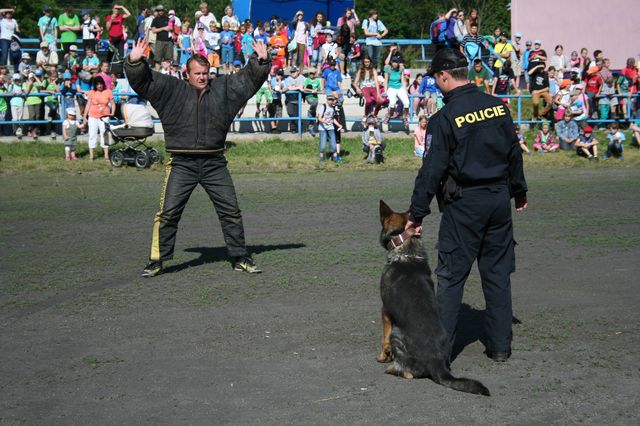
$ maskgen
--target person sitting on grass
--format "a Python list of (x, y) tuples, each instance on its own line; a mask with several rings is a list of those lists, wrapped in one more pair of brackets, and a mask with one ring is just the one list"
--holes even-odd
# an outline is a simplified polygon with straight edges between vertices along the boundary
[(426, 140), (428, 119), (426, 115), (421, 115), (418, 119), (418, 125), (414, 130), (414, 154), (416, 157), (423, 158), (425, 153), (426, 145)]
[(365, 129), (362, 134), (363, 152), (367, 153), (366, 161), (371, 164), (382, 163), (384, 160), (382, 153), (385, 147), (381, 133), (377, 125), (377, 120), (375, 116), (371, 115), (365, 119)]
[(555, 138), (553, 132), (551, 132), (549, 123), (545, 121), (542, 125), (542, 129), (537, 133), (533, 146), (535, 150), (541, 153), (551, 153), (556, 152), (560, 145), (556, 143)]
[(526, 141), (523, 134), (522, 134), (520, 130), (520, 127), (517, 123), (514, 127), (515, 132), (518, 139), (519, 145), (522, 151), (528, 155), (532, 155), (534, 153), (533, 152), (529, 150), (526, 144)]
[(585, 126), (583, 130), (583, 134), (581, 134), (575, 144), (576, 148), (577, 155), (588, 158), (590, 161), (594, 160), (598, 161), (598, 142), (593, 136), (593, 130), (591, 126)]
[(333, 160), (337, 162), (341, 160), (337, 153), (335, 129), (341, 125), (335, 117), (335, 105), (338, 97), (333, 93), (327, 94), (327, 103), (318, 108), (317, 118), (320, 137), (320, 163), (324, 162), (327, 137), (329, 140)]
[(608, 146), (607, 153), (602, 157), (606, 159), (613, 157), (619, 160), (624, 160), (623, 151), (623, 145), (625, 140), (625, 136), (623, 132), (619, 130), (619, 125), (615, 122), (608, 124), (608, 132), (607, 136), (608, 140)]
[(557, 123), (555, 128), (559, 141), (560, 149), (565, 150), (573, 150), (579, 135), (579, 128), (577, 122), (571, 118), (573, 118), (572, 112), (568, 109), (564, 111), (563, 120)]

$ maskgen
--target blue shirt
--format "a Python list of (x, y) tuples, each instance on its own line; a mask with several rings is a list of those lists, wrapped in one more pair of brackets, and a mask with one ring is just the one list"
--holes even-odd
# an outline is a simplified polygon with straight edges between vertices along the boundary
[(327, 67), (322, 73), (322, 77), (325, 81), (324, 87), (327, 92), (334, 91), (341, 92), (340, 87), (340, 82), (342, 81), (342, 77), (340, 71), (336, 68), (332, 69)]
[(438, 89), (434, 78), (429, 76), (424, 76), (422, 81), (418, 89), (419, 93), (424, 94), (425, 92), (436, 93)]
[(220, 34), (220, 38), (221, 44), (224, 48), (224, 46), (232, 47), (233, 45), (233, 41), (235, 37), (236, 33), (233, 31), (228, 30), (226, 31), (222, 31)]
[(251, 47), (253, 38), (251, 34), (247, 33), (245, 33), (242, 37), (242, 50), (245, 54), (245, 56), (250, 56), (253, 52), (253, 48)]
[[(368, 18), (363, 20), (362, 29), (366, 29), (370, 33), (375, 33), (380, 34), (386, 30), (386, 28), (380, 19), (374, 21)], [(369, 36), (365, 38), (366, 45), (377, 46), (381, 46), (382, 44), (381, 40), (375, 37), (369, 37)]]

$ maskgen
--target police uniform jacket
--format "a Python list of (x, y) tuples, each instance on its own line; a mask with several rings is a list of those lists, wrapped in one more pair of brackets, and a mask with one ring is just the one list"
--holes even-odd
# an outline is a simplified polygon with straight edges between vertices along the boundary
[(468, 84), (450, 91), (445, 98), (445, 106), (432, 117), (428, 124), (423, 164), (416, 179), (410, 210), (412, 221), (419, 222), (431, 212), (429, 207), (434, 195), (441, 196), (444, 183), (450, 175), (460, 187), (505, 183), (509, 185), (512, 197), (526, 195), (527, 189), (523, 169), (522, 155), (508, 107), (498, 98), (480, 92), (474, 84)]
[(149, 101), (157, 112), (163, 126), (166, 151), (175, 154), (210, 154), (224, 150), (228, 130), (237, 113), (256, 92), (267, 78), (270, 68), (270, 60), (260, 61), (254, 53), (245, 67), (235, 74), (222, 76), (210, 80), (208, 85), (200, 92), (186, 81), (153, 71), (145, 61), (132, 62), (127, 58), (124, 67), (127, 78), (133, 90), (143, 98)]

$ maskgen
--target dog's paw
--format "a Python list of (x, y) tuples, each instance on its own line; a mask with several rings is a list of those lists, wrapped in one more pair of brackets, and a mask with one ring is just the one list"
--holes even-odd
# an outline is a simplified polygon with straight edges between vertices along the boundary
[(392, 354), (389, 352), (383, 351), (376, 357), (377, 362), (382, 363), (387, 363), (392, 361), (393, 359)]

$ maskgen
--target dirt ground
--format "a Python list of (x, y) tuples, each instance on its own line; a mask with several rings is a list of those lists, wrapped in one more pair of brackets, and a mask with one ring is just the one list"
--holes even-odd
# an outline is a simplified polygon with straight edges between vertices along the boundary
[[(264, 273), (255, 277), (232, 271), (213, 209), (201, 188), (194, 193), (181, 222), (175, 257), (165, 274), (149, 281), (138, 277), (149, 250), (152, 217), (157, 207), (162, 176), (144, 171), (118, 175), (29, 175), (0, 177), (0, 213), (4, 225), (0, 230), (0, 424), (345, 424), (593, 424), (634, 425), (640, 422), (640, 351), (638, 274), (640, 270), (639, 170), (632, 168), (529, 171), (530, 209), (514, 217), (519, 270), (512, 276), (515, 324), (512, 359), (501, 365), (483, 355), (482, 334), (483, 302), (477, 270), (468, 279), (460, 322), (463, 350), (452, 365), (453, 374), (481, 380), (493, 393), (489, 398), (452, 391), (427, 380), (408, 381), (383, 374), (384, 366), (375, 362), (380, 340), (379, 275), (386, 257), (378, 242), (378, 200), (382, 198), (398, 211), (408, 206), (415, 172), (334, 172), (303, 174), (251, 174), (235, 176), (249, 245)], [(424, 239), (434, 266), (438, 213), (426, 220)]]

